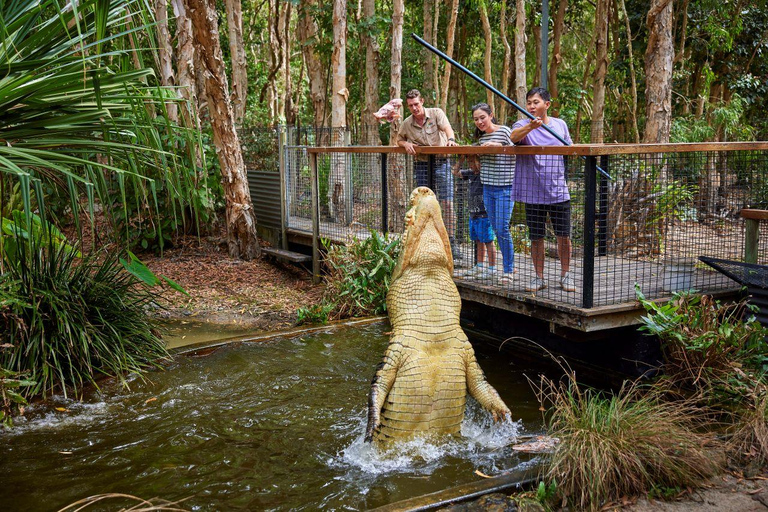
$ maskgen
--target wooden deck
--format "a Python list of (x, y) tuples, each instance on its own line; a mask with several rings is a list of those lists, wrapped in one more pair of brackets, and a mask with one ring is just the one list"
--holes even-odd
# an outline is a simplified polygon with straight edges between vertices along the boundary
[[(464, 258), (456, 264), (455, 281), (463, 299), (550, 322), (552, 331), (559, 327), (587, 333), (638, 324), (644, 311), (635, 298), (635, 283), (648, 296), (671, 296), (674, 283), (685, 280), (671, 281), (668, 274), (665, 282), (665, 270), (662, 263), (611, 256), (595, 257), (593, 296), (593, 307), (583, 308), (584, 297), (583, 259), (577, 253), (572, 257), (571, 271), (577, 288), (576, 292), (566, 292), (559, 286), (560, 266), (558, 259), (547, 257), (545, 264), (545, 279), (548, 288), (534, 292), (524, 290), (534, 275), (531, 257), (527, 254), (517, 253), (515, 261), (516, 270), (512, 283), (501, 285), (497, 279), (482, 279), (461, 277), (472, 264), (472, 245), (465, 244), (459, 247)], [(699, 262), (688, 277), (692, 289), (719, 296), (738, 292), (739, 285)], [(367, 227), (355, 224), (348, 226), (327, 222), (320, 222), (320, 236), (336, 243), (346, 243), (354, 238), (365, 239), (371, 235)], [(288, 232), (291, 242), (312, 245), (311, 220), (292, 217)], [(500, 252), (496, 261), (501, 262)]]

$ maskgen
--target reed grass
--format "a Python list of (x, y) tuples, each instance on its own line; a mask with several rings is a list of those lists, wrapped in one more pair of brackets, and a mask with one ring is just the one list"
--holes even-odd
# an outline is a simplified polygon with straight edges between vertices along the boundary
[(690, 403), (666, 401), (658, 391), (642, 388), (636, 383), (628, 383), (617, 393), (607, 393), (580, 386), (571, 371), (559, 383), (543, 377), (536, 388), (541, 403), (549, 405), (548, 433), (560, 440), (546, 467), (544, 480), (556, 483), (558, 496), (577, 510), (599, 510), (605, 503), (617, 501), (624, 496), (642, 495), (654, 488), (692, 487), (717, 472), (721, 464), (712, 454), (717, 445), (716, 437), (702, 428), (707, 422), (702, 410)]

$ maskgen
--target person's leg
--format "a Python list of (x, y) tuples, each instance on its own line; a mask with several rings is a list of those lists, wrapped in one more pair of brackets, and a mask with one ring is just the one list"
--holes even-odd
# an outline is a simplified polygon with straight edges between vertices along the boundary
[(570, 269), (570, 264), (572, 248), (571, 239), (568, 237), (558, 237), (557, 238), (558, 256), (560, 260), (561, 266), (561, 277), (566, 275)]
[(536, 291), (545, 288), (546, 284), (544, 280), (544, 259), (545, 255), (544, 244), (546, 213), (540, 205), (532, 204), (526, 204), (526, 223), (529, 229), (529, 235), (531, 242), (531, 254), (532, 262), (534, 267), (535, 275), (525, 290)]
[(571, 228), (570, 224), (571, 210), (570, 201), (550, 205), (550, 217), (557, 240), (558, 256), (561, 263), (561, 277), (563, 277), (570, 271), (570, 264), (572, 247), (570, 237), (570, 232)]
[(493, 240), (481, 245), (485, 246), (485, 251), (487, 254), (487, 262), (489, 267), (495, 267), (496, 263), (496, 252)]
[(514, 272), (514, 249), (509, 227), (513, 204), (510, 187), (485, 186), (484, 189), (484, 201), (486, 209), (501, 250), (503, 268), (505, 273), (510, 273)]
[(538, 277), (543, 279), (544, 261), (545, 256), (544, 243), (543, 238), (538, 240), (531, 240), (531, 255), (535, 272)]
[(486, 248), (484, 243), (475, 242), (476, 248), (476, 257), (477, 265), (484, 265), (486, 257)]

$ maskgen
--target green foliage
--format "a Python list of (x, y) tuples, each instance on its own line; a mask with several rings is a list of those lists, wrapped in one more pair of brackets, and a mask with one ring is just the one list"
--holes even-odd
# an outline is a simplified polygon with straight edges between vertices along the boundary
[(325, 304), (334, 304), (333, 316), (338, 318), (382, 314), (386, 312), (386, 297), (389, 287), (391, 275), (399, 255), (400, 247), (400, 239), (380, 234), (372, 229), (367, 239), (354, 239), (351, 243), (344, 245), (332, 245), (325, 240), (324, 244), (327, 251), (325, 261), (327, 272), (325, 277), (326, 285)]
[(198, 169), (200, 140), (196, 130), (175, 126), (166, 117), (165, 102), (176, 101), (182, 111), (190, 107), (157, 85), (153, 70), (147, 67), (135, 68), (134, 61), (154, 62), (151, 22), (151, 12), (146, 4), (119, 0), (88, 0), (77, 2), (77, 9), (64, 9), (54, 0), (21, 0), (0, 3), (0, 29), (4, 41), (0, 46), (0, 140), (0, 180), (10, 180), (12, 187), (0, 187), (0, 202), (12, 199), (12, 193), (20, 193), (22, 206), (15, 206), (29, 215), (35, 209), (43, 217), (47, 211), (46, 199), (52, 198), (53, 214), (68, 212), (78, 229), (80, 214), (87, 207), (92, 219), (98, 199), (115, 236), (145, 247), (163, 247), (177, 230), (198, 228), (198, 216), (212, 207), (205, 197), (205, 180)]
[[(4, 369), (0, 366), (0, 425), (9, 428), (13, 426), (13, 417), (18, 413), (23, 411), (23, 407), (29, 402), (24, 398), (22, 389), (29, 387), (34, 386), (35, 382), (24, 378), (24, 374), (20, 372), (15, 372)], [(8, 347), (4, 346), (0, 346), (0, 351)]]
[(701, 296), (685, 292), (676, 294), (667, 302), (661, 304), (646, 300), (637, 286), (636, 291), (638, 299), (648, 314), (642, 318), (643, 325), (640, 329), (661, 339), (665, 360), (665, 370), (678, 385), (705, 392), (720, 390), (728, 396), (737, 388), (751, 384), (742, 380), (734, 369), (740, 367), (763, 375), (768, 369), (768, 344), (764, 341), (768, 331), (750, 313), (751, 307), (744, 302), (733, 305), (724, 305), (708, 296)]
[[(140, 374), (147, 369), (158, 365), (157, 360), (167, 356), (165, 346), (158, 333), (156, 321), (147, 315), (146, 309), (154, 306), (154, 294), (118, 262), (118, 253), (81, 255), (66, 244), (47, 244), (31, 237), (25, 248), (17, 253), (13, 262), (3, 253), (4, 274), (0, 274), (0, 319), (6, 320), (6, 328), (0, 332), (0, 368), (15, 373), (23, 373), (28, 381), (34, 381), (21, 393), (24, 398), (61, 390), (66, 395), (72, 388), (77, 396), (85, 383), (94, 383), (99, 376), (116, 376), (125, 384), (125, 373)], [(25, 244), (18, 236), (17, 244)]]
[(685, 487), (696, 484), (715, 473), (719, 466), (704, 446), (716, 446), (714, 436), (700, 430), (706, 419), (700, 410), (688, 403), (665, 401), (660, 393), (642, 389), (635, 383), (627, 383), (618, 393), (610, 394), (579, 386), (571, 371), (558, 383), (543, 377), (536, 392), (542, 405), (549, 404), (548, 434), (560, 439), (544, 473), (545, 481), (557, 481), (556, 493), (576, 510), (598, 510), (605, 502), (618, 500), (622, 497), (644, 494), (655, 488)]
[(313, 324), (326, 324), (329, 320), (332, 313), (336, 305), (332, 303), (325, 303), (323, 304), (316, 304), (309, 307), (302, 307), (297, 310), (297, 318), (296, 325)]

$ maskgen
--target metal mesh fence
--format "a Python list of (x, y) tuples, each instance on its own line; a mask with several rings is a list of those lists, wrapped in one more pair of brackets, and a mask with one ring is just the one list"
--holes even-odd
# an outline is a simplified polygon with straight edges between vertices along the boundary
[[(367, 153), (341, 149), (337, 152), (317, 154), (320, 236), (341, 242), (368, 236), (369, 229), (401, 233), (410, 190), (423, 183), (436, 191), (453, 244), (456, 278), (466, 285), (517, 298), (556, 302), (585, 308), (635, 301), (636, 285), (649, 298), (665, 297), (676, 291), (690, 289), (708, 292), (735, 288), (737, 284), (695, 260), (700, 255), (739, 260), (744, 258), (744, 221), (739, 214), (742, 208), (762, 208), (768, 206), (768, 151), (719, 151), (648, 154), (621, 154), (587, 158), (546, 155), (534, 169), (526, 168), (523, 155), (517, 155), (515, 183), (511, 189), (496, 190), (489, 206), (488, 186), (479, 183), (467, 159), (461, 164), (457, 155), (436, 155), (421, 161), (399, 153)], [(312, 230), (312, 194), (310, 164), (305, 147), (287, 146), (286, 153), (288, 228), (308, 232)], [(760, 263), (765, 263), (768, 253), (762, 245), (758, 251)], [(514, 250), (507, 249), (499, 234), (507, 235)], [(478, 203), (486, 207), (487, 223), (478, 212)], [(509, 270), (513, 261), (514, 274), (505, 276), (505, 259)], [(597, 167), (609, 172), (611, 180), (604, 176)], [(507, 233), (502, 227), (506, 216)]]

